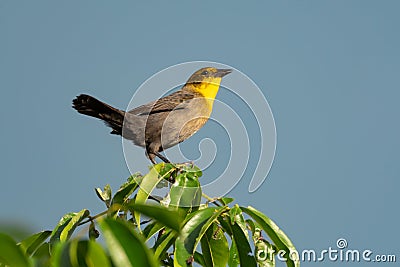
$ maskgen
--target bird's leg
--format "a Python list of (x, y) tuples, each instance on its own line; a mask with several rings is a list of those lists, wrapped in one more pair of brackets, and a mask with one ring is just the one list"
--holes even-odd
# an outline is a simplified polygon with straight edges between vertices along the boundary
[(155, 161), (155, 155), (153, 154), (148, 154), (147, 153), (148, 157), (152, 163), (154, 165), (158, 163)]
[(146, 154), (147, 156), (153, 164), (157, 164), (157, 161), (156, 163), (155, 158), (156, 156), (162, 160), (166, 163), (170, 163), (170, 161), (156, 150), (155, 151), (153, 147), (152, 149), (148, 143), (146, 146)]
[(170, 163), (170, 161), (168, 159), (158, 152), (151, 152), (166, 163)]
[(151, 152), (149, 145), (146, 145), (145, 152), (146, 155), (152, 163), (153, 164), (155, 165), (156, 164), (158, 163), (155, 161), (155, 156), (156, 156), (155, 154)]

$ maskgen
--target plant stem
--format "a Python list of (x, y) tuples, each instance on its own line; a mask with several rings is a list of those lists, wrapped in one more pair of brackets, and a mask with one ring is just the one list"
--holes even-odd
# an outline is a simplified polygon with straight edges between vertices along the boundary
[(102, 212), (98, 214), (97, 214), (94, 216), (90, 216), (87, 220), (82, 222), (77, 225), (79, 226), (85, 224), (94, 220), (98, 218), (107, 214), (108, 210), (106, 210)]
[(212, 198), (207, 195), (204, 193), (202, 193), (202, 197), (203, 197), (208, 200), (207, 201), (208, 203), (212, 203), (217, 206), (221, 206), (219, 204), (215, 202), (216, 200), (217, 202), (218, 198)]

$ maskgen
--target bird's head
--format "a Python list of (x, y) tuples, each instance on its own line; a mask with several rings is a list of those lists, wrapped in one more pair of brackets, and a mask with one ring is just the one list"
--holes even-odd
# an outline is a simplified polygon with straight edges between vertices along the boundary
[(206, 67), (196, 71), (187, 81), (185, 86), (189, 87), (190, 89), (195, 91), (199, 93), (204, 97), (211, 100), (214, 100), (218, 92), (222, 77), (232, 72), (232, 69), (219, 69), (211, 67)]

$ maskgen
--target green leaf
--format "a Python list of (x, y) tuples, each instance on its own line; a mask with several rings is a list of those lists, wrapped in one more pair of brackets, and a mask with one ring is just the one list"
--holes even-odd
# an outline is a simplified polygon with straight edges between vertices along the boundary
[(42, 231), (31, 236), (22, 241), (18, 244), (22, 250), (26, 255), (31, 256), (41, 245), (51, 234), (51, 231)]
[(150, 239), (152, 237), (162, 229), (164, 228), (164, 225), (155, 221), (149, 223), (142, 232), (143, 237), (144, 236), (146, 241)]
[(63, 243), (59, 242), (57, 242), (50, 248), (51, 250), (51, 257), (50, 262), (51, 262), (50, 266), (62, 267), (61, 266), (61, 262), (69, 262), (69, 258), (67, 254), (68, 253), (64, 253), (64, 259), (61, 258), (63, 254), (63, 252), (62, 254), (63, 248), (70, 244), (66, 242)]
[(275, 265), (275, 248), (268, 242), (260, 237), (255, 243), (255, 255), (257, 262), (260, 267), (274, 267)]
[(70, 267), (93, 266), (102, 266), (107, 267), (111, 266), (110, 262), (106, 254), (101, 246), (97, 243), (93, 241), (85, 240), (80, 241), (75, 239), (70, 242), (57, 244), (54, 250), (54, 254), (52, 260), (52, 265), (62, 267)]
[[(158, 183), (166, 177), (171, 174), (171, 172), (175, 169), (170, 169), (169, 171), (165, 172), (163, 172), (163, 175), (159, 175), (161, 169), (162, 171), (165, 164), (166, 163), (160, 163), (155, 165), (151, 168), (149, 173), (144, 176), (141, 183), (140, 182), (140, 187), (135, 199), (135, 203), (138, 204), (145, 204), (151, 193), (156, 187)], [(140, 231), (140, 213), (138, 212), (134, 212), (134, 216), (139, 229)]]
[(297, 251), (294, 246), (290, 240), (278, 226), (270, 219), (259, 211), (250, 206), (248, 207), (241, 207), (241, 209), (256, 221), (259, 225), (267, 234), (275, 245), (278, 251), (283, 251), (287, 252), (283, 256), (286, 260), (287, 266), (292, 267), (296, 267), (300, 266), (300, 261), (291, 259), (290, 255), (298, 255)]
[(225, 205), (227, 205), (235, 200), (233, 199), (235, 198), (225, 197), (221, 197), (219, 200)]
[(100, 188), (96, 188), (95, 191), (97, 195), (100, 199), (101, 200), (106, 203), (107, 208), (111, 207), (110, 206), (111, 198), (112, 193), (111, 188), (109, 184), (108, 184), (104, 187), (103, 192)]
[(201, 169), (194, 165), (190, 164), (191, 165), (185, 164), (181, 167), (182, 171), (183, 172), (190, 173), (196, 177), (199, 178), (202, 176), (202, 172)]
[(14, 266), (23, 267), (27, 266), (31, 266), (27, 258), (20, 247), (16, 245), (16, 243), (12, 238), (5, 234), (0, 233), (0, 265), (2, 266), (4, 265), (13, 267)]
[(53, 245), (58, 242), (60, 241), (60, 237), (61, 233), (71, 220), (76, 214), (77, 213), (69, 213), (67, 214), (66, 214), (62, 217), (57, 225), (53, 230), (50, 239), (50, 244)]
[(239, 256), (235, 243), (236, 242), (232, 242), (229, 250), (229, 254), (228, 265), (230, 267), (235, 267), (239, 266), (240, 263)]
[(196, 251), (194, 255), (194, 261), (198, 263), (202, 266), (209, 266), (207, 265), (206, 264), (206, 263), (202, 254)]
[(132, 211), (140, 213), (146, 215), (146, 216), (154, 219), (159, 222), (165, 226), (170, 228), (178, 232), (180, 229), (183, 222), (184, 218), (181, 213), (175, 210), (158, 205), (148, 204), (137, 204), (132, 200), (127, 207)]
[(74, 215), (63, 230), (62, 231), (60, 235), (60, 241), (65, 241), (69, 239), (73, 232), (82, 220), (88, 217), (90, 213), (89, 210), (85, 209), (82, 210)]
[(50, 266), (50, 263), (49, 265), (51, 255), (50, 254), (50, 245), (47, 241), (46, 243), (44, 243), (36, 250), (32, 256), (32, 258), (34, 262), (34, 266)]
[(88, 242), (88, 251), (86, 256), (85, 257), (88, 266), (101, 266), (106, 267), (111, 266), (111, 264), (107, 255), (101, 245), (94, 241), (85, 241)]
[(110, 218), (106, 218), (99, 223), (102, 230), (104, 238), (106, 242), (112, 259), (115, 266), (120, 267), (124, 267), (135, 266), (139, 267), (146, 266), (152, 267), (153, 266), (158, 266), (153, 254), (148, 248), (141, 236), (134, 232), (129, 225), (121, 221)]
[[(173, 173), (177, 168), (174, 163), (161, 163), (156, 165), (159, 165), (159, 175), (168, 177), (167, 176)], [(153, 166), (150, 166), (149, 170), (151, 170)]]
[(226, 266), (228, 262), (229, 254), (229, 246), (226, 238), (222, 229), (217, 225), (213, 222), (213, 226), (208, 228), (205, 235), (204, 234), (201, 240), (201, 246), (204, 260), (206, 264), (205, 266), (211, 266), (209, 267), (218, 266)]
[(250, 220), (252, 219), (248, 219), (247, 218), (246, 223), (248, 226), (248, 227), (253, 234), (253, 238), (254, 238), (254, 234), (256, 229), (256, 225), (255, 225), (254, 221)]
[(252, 236), (255, 247), (255, 256), (258, 264), (262, 267), (274, 267), (275, 265), (275, 256), (277, 251), (275, 246), (274, 246), (262, 237), (261, 230), (260, 226), (257, 223), (250, 219), (249, 219), (245, 221), (253, 234), (252, 235)]
[(228, 207), (220, 207), (216, 208), (210, 207), (194, 212), (192, 215), (187, 221), (183, 227), (181, 231), (181, 235), (177, 238), (175, 242), (174, 263), (175, 266), (186, 266), (186, 263), (191, 260), (194, 254), (196, 248), (201, 239), (207, 230), (218, 217), (224, 212), (228, 210)]
[(176, 239), (177, 235), (177, 233), (171, 230), (166, 230), (166, 231), (157, 241), (153, 248), (154, 249), (155, 249), (154, 255), (156, 259), (160, 260), (164, 259), (164, 256), (163, 256), (168, 249), (173, 245)]
[(238, 205), (236, 205), (232, 208), (231, 208), (229, 212), (230, 216), (230, 219), (232, 226), (235, 222), (241, 228), (247, 239), (249, 239), (249, 235), (247, 229), (246, 221), (245, 221), (243, 216), (242, 211)]
[(119, 206), (124, 204), (125, 202), (132, 194), (137, 188), (143, 177), (138, 173), (136, 173), (128, 178), (127, 182), (124, 183), (119, 189), (114, 196), (111, 202), (111, 206), (114, 207), (118, 207), (111, 212), (111, 216), (113, 216), (118, 212)]
[(196, 175), (194, 175), (198, 172), (182, 172), (175, 178), (175, 182), (172, 186), (169, 193), (170, 201), (169, 206), (176, 208), (180, 207), (190, 209), (188, 210), (198, 209), (201, 201), (202, 192), (200, 184)]
[(88, 217), (90, 213), (87, 209), (84, 209), (77, 213), (69, 213), (63, 216), (60, 221), (52, 232), (51, 234), (50, 241), (51, 246), (60, 241), (65, 241), (69, 239), (73, 232), (82, 220)]
[(233, 234), (231, 229), (230, 216), (228, 216), (224, 214), (225, 215), (220, 217), (222, 218), (219, 218), (219, 222), (221, 225), (224, 231), (225, 232), (230, 236), (232, 237)]
[(252, 251), (248, 238), (245, 233), (247, 232), (243, 231), (242, 227), (236, 222), (231, 226), (232, 228), (233, 236), (233, 240), (237, 249), (238, 254), (240, 263), (240, 266), (252, 267), (251, 266), (257, 267), (256, 259), (255, 258)]

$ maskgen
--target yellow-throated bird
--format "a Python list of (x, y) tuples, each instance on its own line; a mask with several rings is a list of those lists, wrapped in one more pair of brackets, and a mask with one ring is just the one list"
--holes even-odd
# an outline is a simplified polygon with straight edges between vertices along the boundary
[(222, 77), (230, 73), (232, 69), (219, 69), (208, 67), (197, 71), (192, 75), (181, 89), (171, 94), (157, 100), (135, 108), (127, 112), (115, 108), (98, 100), (91, 96), (83, 94), (76, 97), (73, 101), (73, 106), (79, 113), (98, 118), (104, 121), (106, 125), (112, 128), (111, 134), (121, 135), (128, 140), (132, 140), (134, 144), (146, 148), (146, 154), (153, 164), (156, 164), (155, 158), (156, 156), (166, 162), (170, 162), (160, 152), (173, 146), (187, 139), (199, 130), (207, 121), (211, 114), (214, 100), (218, 92)]

